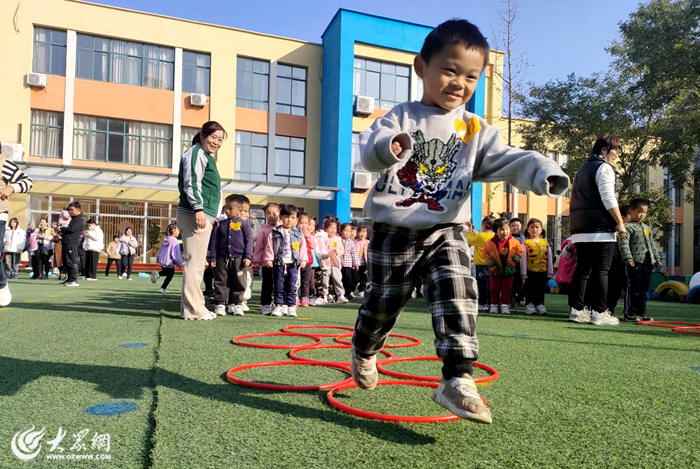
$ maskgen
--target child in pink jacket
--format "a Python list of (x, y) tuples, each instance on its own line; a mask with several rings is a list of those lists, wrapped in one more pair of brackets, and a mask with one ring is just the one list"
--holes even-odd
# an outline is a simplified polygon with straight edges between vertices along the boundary
[(348, 301), (345, 297), (345, 291), (342, 280), (341, 259), (344, 253), (343, 241), (338, 234), (338, 223), (334, 220), (326, 220), (324, 227), (328, 236), (329, 244), (330, 272), (330, 283), (334, 289), (335, 301), (339, 303), (347, 303)]

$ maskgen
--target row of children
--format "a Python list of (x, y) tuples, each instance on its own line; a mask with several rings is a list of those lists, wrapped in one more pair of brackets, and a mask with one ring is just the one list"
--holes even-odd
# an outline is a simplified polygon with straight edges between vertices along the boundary
[(468, 226), (470, 230), (466, 235), (469, 245), (474, 248), (473, 258), (478, 288), (479, 311), (488, 311), (495, 313), (510, 314), (510, 307), (517, 304), (522, 297), (526, 305), (525, 314), (547, 315), (544, 296), (548, 278), (554, 278), (552, 255), (552, 251), (546, 239), (542, 223), (538, 218), (532, 218), (528, 221), (524, 237), (521, 233), (523, 223), (519, 218), (507, 219), (488, 216), (482, 220), (482, 231), (478, 232), (470, 223)]
[(298, 210), (295, 205), (270, 203), (264, 207), (265, 224), (261, 225), (250, 213), (250, 201), (245, 195), (233, 194), (226, 198), (223, 214), (212, 232), (208, 252), (209, 265), (204, 275), (206, 297), (214, 299), (216, 316), (223, 316), (229, 313), (240, 316), (250, 309), (247, 303), (251, 296), (253, 268), (257, 268), (262, 279), (261, 292), (261, 314), (276, 316), (297, 316), (296, 308), (335, 302), (346, 303), (355, 298), (354, 292), (357, 287), (361, 297), (367, 285), (367, 229), (350, 223), (340, 224), (338, 220), (330, 216), (323, 219), (323, 229), (318, 228), (316, 219)]

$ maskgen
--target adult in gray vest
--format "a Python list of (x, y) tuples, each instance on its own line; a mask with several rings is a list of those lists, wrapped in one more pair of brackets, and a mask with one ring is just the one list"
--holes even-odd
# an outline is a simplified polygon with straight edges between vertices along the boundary
[(192, 146), (182, 155), (178, 176), (178, 186), (180, 195), (177, 218), (177, 223), (180, 228), (183, 240), (183, 256), (184, 266), (182, 283), (181, 314), (182, 319), (207, 320), (213, 319), (217, 316), (207, 309), (201, 289), (211, 231), (218, 215), (221, 204), (221, 195), (220, 176), (213, 155), (221, 146), (226, 136), (224, 128), (214, 120), (205, 123), (199, 133), (194, 137)]
[[(0, 185), (0, 239), (4, 239), (4, 235), (9, 216), (10, 203), (9, 198), (13, 193), (25, 193), (29, 191), (33, 185), (33, 180), (20, 170), (15, 163), (5, 158), (1, 151), (2, 145), (0, 141), (0, 166), (1, 170)], [(4, 267), (0, 266), (0, 307), (4, 307), (9, 305), (12, 299)], [(0, 257), (4, 248), (4, 243), (0, 243)]]
[[(576, 266), (569, 293), (568, 302), (571, 309), (569, 321), (599, 325), (618, 325), (620, 321), (607, 310), (608, 275), (618, 235), (623, 236), (626, 232), (615, 193), (615, 172), (612, 166), (618, 158), (621, 147), (619, 139), (609, 135), (598, 138), (588, 159), (577, 172), (574, 179), (570, 203), (570, 218), (571, 240), (576, 248)], [(587, 297), (590, 301), (590, 311), (584, 303), (584, 296), (587, 289), (591, 292)]]

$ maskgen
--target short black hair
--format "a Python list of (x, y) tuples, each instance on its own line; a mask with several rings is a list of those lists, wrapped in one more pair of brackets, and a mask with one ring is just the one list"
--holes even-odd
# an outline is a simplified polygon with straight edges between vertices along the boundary
[(503, 225), (509, 226), (509, 222), (506, 218), (502, 217), (499, 218), (493, 221), (492, 226), (493, 231), (497, 231), (500, 227), (505, 226)]
[(232, 194), (232, 195), (228, 197), (233, 197), (239, 205), (250, 205), (250, 201), (248, 197), (242, 194)]
[(629, 212), (629, 205), (620, 205), (619, 208), (621, 215), (623, 218), (627, 216)]
[(298, 214), (299, 212), (298, 208), (295, 205), (291, 204), (282, 204), (280, 207), (280, 216), (288, 216), (294, 214)]
[(513, 223), (514, 222), (520, 222), (522, 226), (523, 223), (521, 219), (520, 221), (520, 219), (516, 217), (517, 218), (514, 218), (510, 219), (509, 224), (509, 225)]
[(95, 224), (95, 225), (97, 224), (95, 220), (93, 219), (88, 219), (86, 223), (87, 224)]
[(470, 50), (475, 50), (483, 54), (484, 58), (484, 67), (488, 64), (490, 47), (486, 39), (480, 31), (478, 27), (466, 20), (456, 18), (444, 22), (439, 25), (429, 33), (425, 40), (420, 52), (421, 59), (427, 63), (446, 46), (459, 44)]
[(346, 222), (341, 225), (340, 231), (344, 230), (345, 227), (349, 227), (352, 228), (353, 223)]
[(635, 198), (629, 202), (629, 210), (635, 210), (641, 207), (642, 206), (649, 206), (649, 202), (644, 199), (640, 198)]
[(598, 138), (595, 143), (591, 153), (595, 155), (600, 155), (604, 149), (608, 152), (614, 149), (621, 151), (622, 147), (621, 143), (618, 137), (611, 135), (605, 135)]
[(493, 223), (495, 220), (495, 218), (491, 216), (487, 216), (483, 218), (482, 223), (482, 227), (486, 229), (493, 229)]
[(73, 207), (79, 210), (82, 210), (82, 207), (80, 202), (76, 201), (75, 202), (71, 202), (68, 206), (69, 208), (72, 207)]

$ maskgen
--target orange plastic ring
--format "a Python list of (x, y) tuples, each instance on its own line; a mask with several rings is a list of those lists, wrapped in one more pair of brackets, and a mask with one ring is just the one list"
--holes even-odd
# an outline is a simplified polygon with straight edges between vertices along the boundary
[[(324, 325), (288, 325), (281, 330), (284, 332), (289, 332), (293, 329), (318, 329), (316, 328), (325, 329), (340, 329), (346, 331), (354, 331), (354, 328), (342, 326)], [(334, 334), (328, 333), (315, 333), (313, 334), (319, 337), (336, 337), (345, 333), (338, 333)]]
[[(345, 345), (323, 344), (318, 346), (312, 345), (307, 345), (294, 348), (288, 352), (288, 356), (293, 360), (313, 363), (345, 366), (347, 367), (351, 366), (351, 362), (338, 362), (319, 360), (303, 358), (296, 355), (297, 353), (305, 350), (320, 349), (344, 349), (349, 350), (351, 346)], [(389, 358), (382, 360), (378, 360), (377, 363), (382, 363), (386, 361), (389, 361), (395, 358), (393, 354), (386, 350), (383, 349), (379, 352), (386, 356)]]
[[(412, 356), (410, 357), (396, 357), (392, 359), (377, 362), (377, 367), (378, 371), (386, 375), (398, 378), (413, 380), (435, 382), (439, 382), (441, 377), (426, 376), (409, 374), (392, 371), (385, 368), (385, 366), (396, 362), (413, 361), (420, 361), (424, 360), (429, 361), (442, 361), (442, 358), (433, 356)], [(476, 362), (473, 362), (473, 366), (484, 370), (492, 374), (483, 377), (473, 378), (475, 383), (484, 383), (496, 380), (499, 376), (499, 372), (494, 368), (487, 365)]]
[(314, 391), (331, 389), (353, 381), (351, 377), (344, 380), (333, 383), (318, 385), (284, 385), (264, 383), (243, 380), (234, 376), (235, 373), (244, 370), (253, 368), (275, 366), (298, 366), (302, 365), (313, 366), (324, 366), (334, 368), (350, 373), (350, 369), (348, 367), (330, 364), (323, 364), (310, 362), (296, 361), (275, 361), (271, 362), (266, 362), (252, 363), (235, 367), (229, 370), (226, 375), (228, 380), (233, 383), (242, 386), (260, 389), (279, 391)]
[[(289, 349), (301, 346), (297, 344), (291, 345), (263, 344), (259, 344), (247, 342), (241, 342), (242, 339), (257, 337), (276, 336), (289, 336), (304, 337), (313, 339), (317, 342), (309, 345), (322, 345), (323, 339), (316, 335), (291, 332), (273, 332), (271, 333), (263, 333), (244, 335), (232, 339), (232, 344), (249, 347), (272, 349)], [(306, 346), (310, 344), (302, 344)]]
[(670, 328), (672, 329), (681, 326), (700, 327), (700, 324), (696, 323), (683, 322), (669, 321), (638, 321), (637, 324), (640, 325), (645, 325), (655, 327), (666, 328)]
[[(390, 344), (385, 344), (383, 348), (393, 348), (412, 347), (421, 345), (423, 343), (418, 339), (410, 336), (395, 334), (388, 334), (389, 338), (390, 337), (400, 338), (412, 341), (408, 343)], [(348, 341), (341, 340), (346, 337), (351, 337), (354, 333), (349, 333), (345, 334), (340, 334), (333, 339), (340, 344), (350, 345), (352, 344)]]
[(699, 326), (683, 327), (676, 327), (672, 329), (675, 332), (681, 333), (692, 334), (700, 335), (700, 324)]

